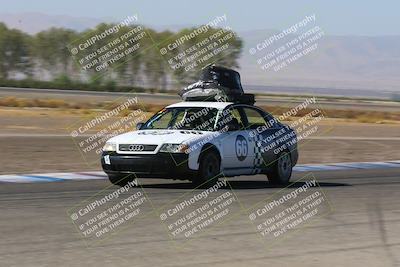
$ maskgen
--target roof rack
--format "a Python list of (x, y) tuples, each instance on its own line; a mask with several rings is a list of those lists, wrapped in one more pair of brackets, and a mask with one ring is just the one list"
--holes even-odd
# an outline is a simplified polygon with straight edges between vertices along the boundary
[(185, 101), (216, 101), (240, 103), (252, 105), (255, 103), (255, 98), (254, 94), (245, 94), (242, 87), (240, 79), (240, 74), (236, 71), (221, 66), (209, 65), (203, 69), (199, 81), (184, 88), (179, 94), (183, 99)]

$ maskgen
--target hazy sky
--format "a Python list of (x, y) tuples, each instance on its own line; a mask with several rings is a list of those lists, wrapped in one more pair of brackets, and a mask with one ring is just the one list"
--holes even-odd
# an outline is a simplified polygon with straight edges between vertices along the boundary
[(112, 0), (68, 0), (64, 1), (54, 0), (0, 0), (0, 13), (12, 13), (39, 12), (52, 15), (64, 15), (100, 18), (106, 17), (118, 20), (132, 14), (138, 14), (141, 22), (147, 25), (195, 25), (204, 23), (214, 16), (226, 13), (228, 17), (228, 22), (236, 31), (260, 29), (282, 29), (300, 20), (306, 15), (316, 14), (317, 24), (321, 26), (327, 34), (344, 35), (400, 35), (400, 1), (356, 0), (315, 1), (289, 0), (270, 1), (200, 0), (193, 1), (185, 0), (152, 1)]

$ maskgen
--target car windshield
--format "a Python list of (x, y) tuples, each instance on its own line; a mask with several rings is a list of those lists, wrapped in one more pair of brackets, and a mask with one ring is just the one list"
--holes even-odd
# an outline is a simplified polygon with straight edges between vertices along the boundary
[(192, 130), (209, 131), (213, 131), (216, 119), (217, 119), (218, 109), (214, 108), (202, 107), (178, 107), (174, 108), (167, 108), (160, 111), (150, 118), (140, 129), (177, 129)]

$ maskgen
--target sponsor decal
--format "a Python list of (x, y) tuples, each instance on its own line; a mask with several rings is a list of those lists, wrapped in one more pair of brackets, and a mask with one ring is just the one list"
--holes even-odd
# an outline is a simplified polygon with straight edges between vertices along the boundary
[(139, 132), (138, 135), (166, 135), (174, 133), (171, 131), (142, 131), (144, 132)]

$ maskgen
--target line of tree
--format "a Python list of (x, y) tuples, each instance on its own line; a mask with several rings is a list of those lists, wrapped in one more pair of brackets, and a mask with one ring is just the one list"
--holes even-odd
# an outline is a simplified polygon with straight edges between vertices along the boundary
[[(53, 28), (31, 35), (16, 29), (10, 29), (4, 24), (0, 22), (0, 86), (10, 84), (18, 80), (31, 81), (50, 81), (58, 88), (57, 84), (64, 88), (76, 84), (88, 84), (95, 88), (108, 88), (112, 90), (118, 87), (138, 87), (157, 88), (163, 90), (168, 88), (170, 84), (176, 84), (178, 79), (188, 83), (195, 78), (192, 74), (185, 79), (185, 72), (174, 72), (166, 60), (160, 53), (158, 45), (166, 40), (173, 40), (196, 29), (197, 28), (183, 29), (178, 32), (167, 31), (159, 32), (146, 27), (146, 32), (152, 37), (140, 39), (141, 46), (150, 48), (143, 52), (134, 53), (115, 68), (107, 69), (107, 73), (99, 77), (98, 73), (84, 71), (74, 60), (68, 47), (77, 40), (81, 40), (96, 33), (100, 33), (114, 26), (114, 24), (100, 24), (96, 27), (82, 32), (61, 28)], [(230, 47), (209, 61), (229, 67), (238, 67), (237, 61), (242, 48), (242, 40), (235, 35), (228, 42)], [(175, 53), (182, 51), (202, 40), (203, 36), (199, 36), (182, 45)], [(115, 34), (119, 36), (136, 26), (125, 27)], [(208, 36), (220, 30), (214, 28), (207, 31)], [(100, 42), (90, 49), (96, 49), (105, 44)], [(199, 72), (200, 66), (194, 69), (194, 73)]]

